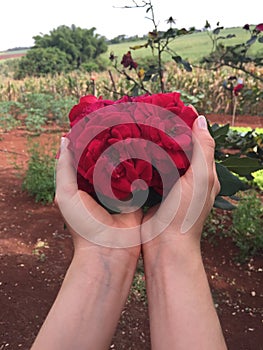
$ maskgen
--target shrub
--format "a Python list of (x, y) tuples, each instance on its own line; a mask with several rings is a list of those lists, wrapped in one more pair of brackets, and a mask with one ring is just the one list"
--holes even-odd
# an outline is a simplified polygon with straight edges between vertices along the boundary
[(71, 96), (55, 99), (52, 100), (50, 106), (50, 118), (58, 124), (63, 125), (65, 125), (64, 124), (68, 126), (69, 121), (68, 120), (68, 114), (73, 105), (77, 103), (77, 99)]
[(23, 106), (18, 102), (10, 101), (3, 101), (1, 102), (0, 103), (0, 129), (1, 129), (5, 131), (9, 131), (14, 128), (20, 125), (20, 120), (18, 120), (18, 117), (21, 112)]
[(22, 57), (19, 62), (19, 66), (14, 76), (15, 79), (22, 79), (27, 76), (31, 76), (38, 77), (49, 74), (54, 75), (64, 72), (68, 71), (70, 66), (67, 59), (67, 54), (56, 48), (50, 47), (52, 48), (37, 48), (31, 49), (27, 52), (26, 56)]
[(32, 196), (34, 197), (36, 202), (41, 202), (44, 204), (50, 203), (54, 200), (55, 186), (54, 178), (55, 168), (55, 150), (51, 148), (43, 148), (43, 146), (38, 143), (34, 143), (29, 151), (30, 157), (28, 162), (28, 166), (22, 185), (22, 189), (28, 192)]
[(240, 256), (241, 260), (246, 260), (247, 258), (256, 254), (263, 249), (263, 236), (262, 232), (263, 220), (263, 210), (261, 200), (257, 196), (257, 191), (252, 190), (242, 197), (238, 206), (233, 212), (233, 223), (232, 236), (233, 240), (240, 250)]

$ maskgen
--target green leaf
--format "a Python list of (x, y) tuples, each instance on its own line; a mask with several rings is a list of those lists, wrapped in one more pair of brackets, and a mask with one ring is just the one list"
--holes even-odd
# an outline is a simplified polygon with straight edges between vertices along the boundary
[(229, 171), (235, 172), (235, 173), (240, 175), (241, 176), (245, 176), (250, 174), (258, 170), (263, 169), (263, 166), (258, 159), (246, 157), (242, 158), (234, 157), (229, 157), (220, 163), (229, 169)]
[(246, 44), (250, 46), (251, 44), (252, 46), (253, 42), (254, 44), (257, 39), (257, 36), (255, 35), (251, 37), (246, 43)]
[(214, 207), (217, 208), (225, 210), (232, 210), (236, 208), (236, 206), (235, 206), (231, 203), (225, 199), (220, 196), (217, 196), (215, 199), (214, 203)]
[(211, 27), (210, 23), (206, 20), (206, 22), (204, 28), (206, 29), (211, 28)]
[(184, 67), (187, 72), (192, 72), (192, 68), (189, 62), (188, 62), (184, 60), (182, 60), (181, 63), (182, 63)]
[(218, 35), (221, 29), (225, 28), (223, 27), (218, 27), (213, 30), (213, 34)]
[(246, 184), (242, 181), (236, 176), (228, 170), (225, 166), (220, 163), (216, 163), (216, 168), (218, 179), (220, 183), (221, 188), (220, 189), (219, 195), (226, 196), (231, 196), (242, 190), (246, 190), (247, 188)]
[(236, 35), (234, 34), (229, 34), (225, 37), (228, 39), (230, 39), (236, 37)]
[(222, 135), (226, 136), (228, 133), (230, 126), (230, 124), (226, 124), (220, 127), (219, 126), (215, 129), (213, 130), (214, 132), (214, 138), (216, 138)]
[(165, 32), (164, 31), (163, 38), (167, 38), (168, 36), (168, 38), (175, 37), (177, 34), (175, 30), (176, 29), (170, 28)]
[(178, 55), (176, 56), (172, 56), (172, 59), (177, 63), (182, 63), (182, 57)]
[(147, 43), (139, 45), (131, 46), (128, 48), (132, 50), (137, 50), (143, 48), (147, 48), (148, 44), (148, 41)]
[(263, 43), (263, 36), (261, 37), (259, 37), (258, 40), (259, 43)]

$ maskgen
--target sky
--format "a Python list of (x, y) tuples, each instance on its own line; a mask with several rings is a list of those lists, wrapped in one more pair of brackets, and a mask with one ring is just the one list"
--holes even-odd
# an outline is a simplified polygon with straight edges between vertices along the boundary
[[(73, 24), (84, 29), (96, 27), (96, 33), (110, 39), (120, 34), (133, 35), (142, 35), (153, 29), (151, 21), (146, 18), (146, 8), (123, 9), (124, 6), (133, 5), (133, 0), (75, 0), (71, 1), (63, 0), (47, 0), (43, 1), (29, 0), (1, 0), (0, 31), (0, 52), (12, 48), (33, 46), (34, 42), (33, 37), (40, 34), (49, 34), (54, 29), (61, 25), (71, 26)], [(253, 0), (243, 3), (239, 0), (222, 0), (218, 1), (200, 0), (152, 0), (156, 21), (160, 30), (169, 29), (165, 21), (171, 16), (175, 19), (177, 28), (189, 28), (194, 25), (197, 29), (202, 29), (207, 19), (214, 28), (218, 21), (224, 28), (239, 26), (246, 24), (258, 24), (263, 22), (262, 0)], [(136, 2), (141, 4), (143, 0), (139, 0)]]

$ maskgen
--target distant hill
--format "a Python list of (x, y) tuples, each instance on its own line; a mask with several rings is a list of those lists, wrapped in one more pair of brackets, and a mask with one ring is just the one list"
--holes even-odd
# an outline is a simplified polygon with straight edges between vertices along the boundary
[(14, 47), (16, 48), (11, 48), (5, 51), (8, 52), (14, 52), (21, 51), (25, 51), (31, 48), (29, 47)]
[[(185, 59), (189, 60), (193, 64), (199, 63), (200, 59), (206, 56), (210, 53), (212, 46), (212, 42), (206, 31), (198, 31), (192, 34), (180, 36), (175, 39), (169, 44), (170, 48)], [(135, 35), (130, 42), (125, 40), (123, 42), (114, 44), (108, 44), (108, 51), (101, 56), (107, 60), (111, 51), (117, 56), (119, 61), (126, 52), (130, 50), (134, 59), (139, 61), (139, 58), (152, 57), (151, 47), (134, 50), (130, 48), (147, 42), (147, 38), (134, 41)], [(235, 38), (223, 40), (226, 46), (244, 42), (250, 38), (250, 34), (241, 27), (234, 27), (232, 28), (226, 28), (220, 31), (220, 36), (226, 36), (229, 34), (236, 34)], [(19, 57), (23, 56), (30, 47), (15, 47), (17, 48), (9, 49), (4, 52), (0, 52), (0, 60), (11, 58)], [(251, 55), (262, 53), (263, 56), (263, 45), (259, 43), (255, 43), (251, 48)], [(164, 53), (163, 56), (163, 62), (171, 60), (171, 55)], [(157, 55), (157, 52), (153, 53)]]

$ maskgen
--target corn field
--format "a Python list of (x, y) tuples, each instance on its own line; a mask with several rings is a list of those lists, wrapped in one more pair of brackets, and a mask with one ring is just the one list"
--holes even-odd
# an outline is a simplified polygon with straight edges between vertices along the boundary
[[(195, 67), (191, 73), (180, 69), (172, 63), (168, 63), (165, 67), (164, 78), (166, 91), (180, 91), (182, 95), (182, 99), (187, 103), (191, 103), (200, 113), (233, 114), (234, 102), (236, 105), (236, 114), (243, 115), (263, 115), (263, 83), (251, 77), (244, 77), (244, 73), (240, 72), (234, 72), (226, 67), (215, 71), (210, 71)], [(27, 94), (47, 94), (51, 95), (57, 100), (68, 97), (78, 100), (80, 96), (87, 94), (93, 94), (109, 99), (115, 99), (120, 97), (125, 94), (129, 94), (133, 86), (133, 82), (116, 72), (113, 67), (111, 70), (98, 73), (74, 72), (69, 74), (36, 78), (29, 77), (22, 80), (14, 80), (7, 75), (0, 75), (0, 102), (5, 101), (14, 101), (18, 102), (23, 101)], [(223, 83), (228, 77), (233, 75), (244, 78), (244, 88), (238, 96), (234, 98), (232, 92), (224, 88)], [(149, 81), (147, 87), (151, 92), (155, 93), (159, 91), (158, 82)], [(258, 74), (262, 74), (263, 72), (258, 70)]]

